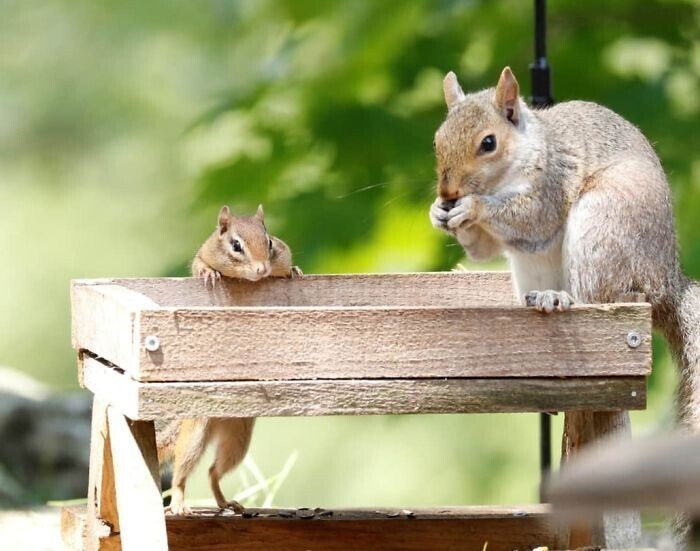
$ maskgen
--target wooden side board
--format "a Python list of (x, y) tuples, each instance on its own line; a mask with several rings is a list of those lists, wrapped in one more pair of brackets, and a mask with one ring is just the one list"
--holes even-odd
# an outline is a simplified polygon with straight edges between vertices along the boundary
[[(199, 510), (189, 517), (165, 517), (169, 550), (214, 550), (235, 549), (245, 551), (297, 551), (322, 549), (326, 551), (374, 550), (433, 551), (464, 549), (474, 550), (507, 551), (545, 546), (551, 549), (560, 549), (560, 531), (552, 518), (547, 505), (531, 505), (522, 507), (467, 507), (411, 510), (397, 509), (312, 510), (308, 509), (249, 509), (250, 518), (220, 514), (211, 510)], [(84, 509), (71, 507), (62, 511), (62, 535), (65, 542), (79, 541), (84, 524)], [(118, 549), (119, 534), (114, 534), (103, 538), (99, 549)]]
[(270, 278), (255, 283), (246, 281), (223, 278), (216, 288), (205, 287), (201, 279), (187, 278), (155, 278), (106, 280), (109, 284), (118, 285), (147, 296), (162, 307), (249, 306), (281, 306), (351, 307), (364, 306), (415, 306), (513, 305), (515, 301), (510, 272), (451, 272), (376, 274), (311, 275), (293, 279)]
[(84, 385), (96, 395), (132, 419), (152, 419), (225, 416), (238, 417), (437, 413), (527, 412), (577, 410), (623, 410), (644, 409), (646, 404), (646, 381), (645, 377), (577, 378), (563, 379), (543, 378), (340, 380), (311, 380), (236, 382), (141, 383), (93, 358), (84, 357), (82, 369)]
[[(140, 321), (141, 342), (152, 334), (160, 340), (160, 350), (153, 352), (141, 348), (137, 371), (130, 371), (135, 379), (147, 381), (247, 380), (421, 377), (540, 377), (649, 375), (651, 363), (651, 323), (649, 307), (634, 305), (598, 305), (577, 307), (572, 311), (549, 316), (519, 306), (446, 308), (333, 308), (236, 310), (232, 309), (186, 310), (179, 309), (142, 311)], [(628, 346), (627, 337), (630, 331), (640, 335), (641, 343), (636, 349)]]
[[(579, 377), (648, 375), (651, 364), (651, 312), (649, 304), (612, 304), (575, 306), (570, 312), (547, 315), (513, 304), (474, 305), (475, 295), (463, 291), (471, 280), (480, 295), (503, 285), (503, 278), (472, 274), (472, 280), (461, 274), (410, 274), (406, 276), (317, 276), (302, 280), (276, 280), (248, 293), (261, 303), (273, 300), (294, 306), (199, 306), (177, 307), (159, 305), (150, 297), (124, 285), (78, 282), (73, 287), (74, 346), (119, 366), (139, 381), (263, 380), (469, 377)], [(298, 306), (312, 299), (316, 290), (328, 303), (336, 281), (343, 281), (336, 302), (352, 304), (372, 298), (370, 306)], [(173, 285), (169, 279), (147, 280), (152, 287)], [(455, 300), (446, 305), (446, 292), (455, 291)], [(388, 284), (396, 282), (397, 292), (392, 294)], [(414, 286), (413, 296), (409, 296), (407, 282)], [(183, 279), (191, 286), (201, 282)]]

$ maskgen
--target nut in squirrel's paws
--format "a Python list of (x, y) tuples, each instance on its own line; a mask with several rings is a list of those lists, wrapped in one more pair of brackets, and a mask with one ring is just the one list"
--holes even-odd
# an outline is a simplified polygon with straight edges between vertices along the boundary
[(533, 307), (541, 312), (548, 313), (555, 311), (565, 311), (569, 310), (574, 302), (573, 298), (565, 291), (559, 291), (547, 290), (545, 291), (530, 291), (525, 296), (525, 302), (526, 306)]
[(221, 280), (221, 273), (208, 267), (203, 267), (198, 271), (197, 276), (203, 279), (204, 286), (207, 287), (211, 281), (212, 290), (216, 287), (217, 282)]

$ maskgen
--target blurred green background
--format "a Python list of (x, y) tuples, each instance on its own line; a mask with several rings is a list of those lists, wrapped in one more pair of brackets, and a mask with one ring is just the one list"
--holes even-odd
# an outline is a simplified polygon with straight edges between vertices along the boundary
[[(306, 273), (444, 270), (464, 261), (461, 249), (430, 226), (427, 214), (433, 193), (432, 135), (445, 114), (440, 79), (453, 68), (467, 91), (493, 85), (503, 65), (510, 64), (527, 92), (533, 39), (531, 2), (523, 0), (344, 0), (152, 1), (120, 0), (0, 0), (0, 240), (4, 265), (0, 273), (0, 364), (28, 373), (58, 390), (76, 390), (74, 351), (70, 349), (69, 279), (86, 277), (184, 275), (195, 248), (212, 229), (219, 206), (227, 202), (239, 213), (264, 203), (270, 229), (289, 243)], [(420, 505), (535, 502), (537, 493), (537, 415), (491, 415), (260, 420), (245, 478), (258, 466), (265, 477), (279, 472), (291, 456), (297, 459), (273, 499), (279, 505)], [(682, 261), (688, 274), (700, 277), (700, 140), (697, 128), (700, 99), (700, 1), (599, 1), (551, 0), (549, 46), (556, 100), (580, 98), (602, 102), (639, 125), (657, 148), (670, 177), (675, 199)], [(663, 345), (657, 341), (649, 411), (634, 415), (635, 431), (651, 430), (670, 419), (675, 373)], [(204, 461), (197, 473), (189, 495), (208, 499)], [(248, 484), (238, 473), (224, 481), (229, 494)], [(36, 499), (51, 498), (51, 488), (42, 488)], [(555, 419), (555, 449), (562, 417)]]

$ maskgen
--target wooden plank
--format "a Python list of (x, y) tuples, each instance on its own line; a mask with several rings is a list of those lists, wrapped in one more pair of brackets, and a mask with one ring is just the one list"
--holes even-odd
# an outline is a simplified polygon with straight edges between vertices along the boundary
[(238, 417), (342, 415), (417, 413), (470, 413), (558, 411), (577, 409), (644, 409), (646, 404), (646, 379), (642, 377), (586, 378), (557, 379), (533, 378), (456, 379), (328, 380), (239, 382), (141, 383), (93, 358), (85, 358), (84, 379), (87, 388), (132, 419), (154, 419), (227, 416)]
[(88, 549), (100, 549), (100, 541), (107, 536), (119, 532), (119, 520), (117, 508), (110, 437), (108, 428), (107, 413), (107, 403), (96, 397), (93, 401), (90, 452), (90, 457), (87, 508), (88, 514), (86, 537)]
[[(325, 551), (376, 550), (398, 550), (409, 551), (469, 549), (482, 550), (486, 541), (488, 551), (511, 551), (515, 549), (529, 549), (539, 546), (560, 549), (555, 522), (544, 505), (529, 505), (522, 507), (466, 507), (431, 509), (386, 509), (320, 510), (316, 513), (309, 509), (293, 510), (248, 509), (253, 518), (218, 514), (212, 510), (198, 510), (191, 517), (166, 517), (169, 546), (171, 550), (219, 550), (235, 548), (244, 551), (298, 551), (321, 548)], [(79, 525), (81, 512), (78, 508), (65, 508), (62, 515), (78, 518), (71, 524)]]
[(143, 295), (124, 287), (101, 283), (99, 279), (94, 282), (77, 280), (71, 284), (72, 320), (72, 342), (75, 349), (80, 351), (85, 349), (96, 351), (104, 358), (127, 369), (137, 369), (138, 363), (139, 336), (136, 330), (139, 312), (143, 308), (158, 307), (154, 302)]
[[(587, 305), (551, 317), (523, 307), (407, 308), (269, 308), (247, 309), (228, 308), (143, 310), (139, 327), (142, 342), (152, 334), (160, 340), (158, 351), (140, 350), (140, 364), (137, 371), (126, 369), (139, 381), (243, 380), (426, 377), (523, 377), (612, 376), (648, 375), (651, 363), (651, 310), (649, 305)], [(638, 333), (642, 343), (636, 348), (628, 346), (627, 337), (630, 332)]]
[(270, 278), (256, 283), (225, 278), (214, 290), (204, 287), (201, 279), (178, 278), (116, 279), (109, 282), (149, 296), (155, 302), (164, 307), (251, 306), (421, 306), (513, 305), (515, 302), (510, 272), (460, 272), (380, 274), (310, 275), (301, 278), (289, 279)]
[(114, 471), (114, 476), (119, 517), (121, 544), (125, 551), (148, 549), (156, 551), (168, 549), (161, 493), (159, 469), (156, 447), (154, 422), (150, 421), (130, 421), (111, 406), (107, 411)]

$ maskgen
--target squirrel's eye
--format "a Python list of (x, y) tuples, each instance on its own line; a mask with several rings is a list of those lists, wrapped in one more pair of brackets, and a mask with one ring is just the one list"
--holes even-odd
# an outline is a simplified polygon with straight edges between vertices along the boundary
[(480, 147), (480, 152), (483, 153), (487, 152), (491, 152), (495, 150), (497, 144), (495, 135), (492, 134), (485, 137), (482, 141)]
[(236, 239), (235, 239), (231, 241), (231, 245), (234, 252), (242, 253), (243, 251), (240, 241)]

